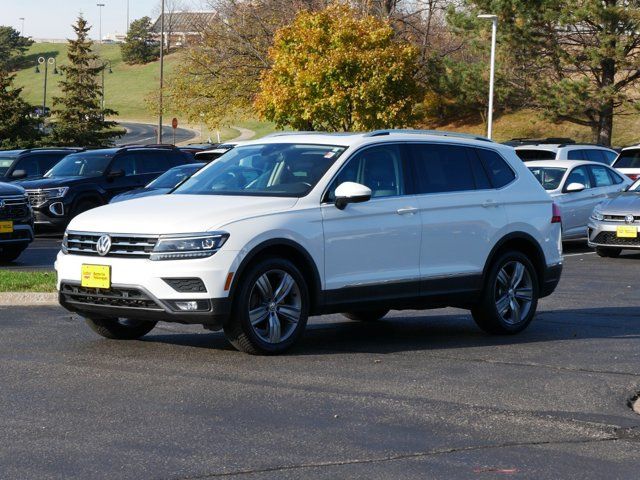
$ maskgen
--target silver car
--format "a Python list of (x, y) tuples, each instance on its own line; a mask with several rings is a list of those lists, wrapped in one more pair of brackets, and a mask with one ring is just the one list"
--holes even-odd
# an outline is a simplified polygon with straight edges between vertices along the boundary
[(590, 247), (595, 247), (597, 254), (603, 257), (617, 257), (623, 249), (640, 249), (640, 238), (639, 234), (640, 222), (640, 181), (636, 181), (626, 192), (616, 197), (604, 202), (594, 209), (588, 225), (588, 242)]
[(597, 205), (626, 190), (632, 184), (631, 180), (604, 164), (584, 161), (558, 160), (528, 161), (526, 165), (560, 208), (562, 219), (562, 239), (567, 240), (584, 238), (587, 233), (587, 226), (590, 216)]

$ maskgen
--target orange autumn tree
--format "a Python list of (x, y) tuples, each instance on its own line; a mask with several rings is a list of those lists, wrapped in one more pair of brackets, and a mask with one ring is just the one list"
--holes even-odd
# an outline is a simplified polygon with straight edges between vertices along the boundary
[(272, 66), (262, 75), (259, 92), (255, 101), (256, 110), (265, 119), (275, 122), (279, 128), (288, 127), (300, 130), (350, 131), (400, 127), (409, 125), (414, 117), (413, 107), (421, 100), (421, 91), (416, 81), (418, 51), (414, 46), (396, 39), (389, 23), (372, 16), (362, 15), (345, 5), (333, 4), (320, 12), (301, 12), (290, 25), (278, 30), (269, 54)]

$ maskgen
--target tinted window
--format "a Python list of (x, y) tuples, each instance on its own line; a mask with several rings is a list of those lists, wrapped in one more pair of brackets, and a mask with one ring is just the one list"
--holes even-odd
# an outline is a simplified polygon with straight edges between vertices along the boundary
[(169, 170), (147, 185), (148, 188), (173, 188), (185, 179), (189, 177), (203, 166), (203, 164), (190, 164), (192, 165), (176, 167)]
[(566, 172), (566, 168), (550, 167), (529, 167), (530, 170), (546, 191), (547, 190), (549, 191), (558, 189)]
[(111, 161), (112, 155), (96, 151), (94, 152), (85, 152), (69, 155), (65, 157), (46, 173), (45, 177), (52, 178), (50, 177), (80, 176), (85, 177), (102, 175)]
[(617, 153), (613, 151), (603, 150), (602, 152), (606, 159), (606, 164), (611, 165), (617, 157)]
[(339, 173), (329, 189), (328, 200), (332, 202), (335, 198), (335, 190), (342, 182), (353, 182), (365, 185), (372, 190), (372, 197), (380, 197), (397, 196), (405, 194), (403, 166), (399, 147), (395, 145), (386, 145), (368, 148), (355, 155)]
[(604, 151), (596, 149), (592, 149), (588, 150), (585, 150), (585, 154), (587, 158), (587, 160), (599, 163), (607, 164), (609, 163), (606, 156), (604, 155)]
[(569, 175), (565, 183), (565, 186), (568, 186), (573, 183), (579, 183), (584, 185), (586, 189), (592, 188), (590, 177), (586, 167), (582, 166), (573, 169)]
[(595, 182), (595, 187), (600, 187), (609, 186), (613, 183), (606, 167), (594, 166), (589, 166)]
[(623, 182), (623, 178), (612, 170), (607, 170), (611, 179), (614, 184), (619, 184)]
[(587, 160), (585, 153), (585, 150), (579, 149), (573, 149), (568, 151), (567, 155), (567, 159), (572, 160)]
[(117, 171), (122, 170), (126, 176), (135, 175), (136, 173), (136, 154), (132, 153), (124, 153), (115, 158), (110, 167), (110, 171)]
[(0, 157), (0, 176), (4, 176), (12, 165), (15, 160), (15, 157)]
[(433, 144), (417, 144), (410, 146), (413, 156), (416, 172), (418, 193), (433, 193), (463, 191), (475, 190), (476, 186), (469, 149), (457, 146)]
[(515, 175), (513, 171), (499, 154), (493, 151), (485, 149), (475, 149), (481, 159), (492, 184), (494, 188), (500, 188), (510, 183), (515, 179)]
[(65, 154), (42, 154), (38, 155), (29, 155), (22, 158), (17, 162), (14, 170), (22, 170), (26, 171), (28, 177), (40, 176), (43, 175), (55, 165)]
[(166, 171), (173, 166), (176, 162), (171, 162), (170, 153), (162, 151), (144, 151), (136, 153), (136, 174), (158, 173)]
[(640, 149), (634, 149), (632, 150), (628, 150), (621, 152), (618, 158), (615, 162), (613, 166), (616, 168), (640, 168)]
[(556, 154), (554, 151), (535, 149), (517, 149), (516, 153), (524, 162), (535, 160), (553, 160), (556, 158)]

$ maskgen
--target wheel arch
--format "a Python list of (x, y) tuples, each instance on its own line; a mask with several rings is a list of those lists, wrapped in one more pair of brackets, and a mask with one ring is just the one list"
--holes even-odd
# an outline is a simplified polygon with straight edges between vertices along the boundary
[(321, 304), (321, 280), (318, 268), (313, 258), (305, 248), (298, 243), (292, 240), (283, 238), (275, 238), (263, 242), (257, 245), (245, 256), (236, 270), (229, 290), (231, 302), (233, 302), (238, 283), (241, 279), (249, 266), (255, 261), (261, 257), (274, 256), (287, 259), (293, 262), (300, 270), (308, 284), (310, 299), (310, 313), (316, 312)]
[(546, 259), (542, 248), (535, 238), (529, 234), (524, 232), (513, 232), (506, 235), (499, 240), (493, 248), (488, 256), (482, 273), (483, 285), (491, 267), (498, 256), (504, 252), (511, 250), (515, 250), (521, 252), (527, 256), (533, 264), (537, 274), (539, 287), (543, 288), (546, 266)]

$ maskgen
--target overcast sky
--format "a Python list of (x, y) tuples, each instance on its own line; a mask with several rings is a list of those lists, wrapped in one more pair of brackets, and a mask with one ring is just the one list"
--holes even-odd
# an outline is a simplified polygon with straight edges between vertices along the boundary
[[(21, 26), (20, 16), (25, 18), (25, 35), (35, 38), (52, 38), (57, 39), (68, 38), (74, 34), (70, 26), (81, 11), (90, 24), (94, 26), (90, 33), (93, 39), (98, 37), (99, 8), (95, 4), (100, 3), (106, 4), (102, 9), (102, 30), (103, 36), (115, 32), (122, 33), (126, 31), (126, 20), (127, 0), (0, 0), (0, 25), (7, 25), (15, 28), (20, 32)], [(129, 0), (130, 21), (146, 15), (155, 18), (160, 0)]]

